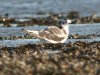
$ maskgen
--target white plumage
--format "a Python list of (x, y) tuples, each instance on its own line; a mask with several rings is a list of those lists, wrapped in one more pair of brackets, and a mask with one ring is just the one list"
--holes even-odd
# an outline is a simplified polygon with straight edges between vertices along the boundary
[(41, 40), (44, 40), (50, 43), (63, 43), (67, 40), (69, 32), (69, 23), (71, 23), (71, 21), (69, 20), (64, 20), (60, 22), (60, 26), (50, 26), (43, 30), (38, 30), (40, 31), (36, 30), (24, 30), (25, 32), (31, 36), (32, 36)]

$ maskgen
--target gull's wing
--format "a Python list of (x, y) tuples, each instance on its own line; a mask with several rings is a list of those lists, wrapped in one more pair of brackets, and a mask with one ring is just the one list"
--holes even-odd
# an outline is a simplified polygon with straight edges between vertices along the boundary
[(60, 29), (60, 28), (53, 26), (51, 26), (45, 29), (40, 31), (32, 30), (24, 30), (26, 33), (36, 38), (48, 40), (46, 41), (59, 41), (63, 40), (66, 36), (67, 35), (64, 29)]
[(66, 31), (65, 33), (64, 29), (58, 29), (60, 28), (53, 26), (51, 26), (47, 28), (41, 31), (40, 31), (38, 36), (41, 38), (46, 39), (44, 40), (49, 40), (60, 41), (66, 37)]
[(39, 36), (39, 31), (35, 30), (24, 30), (23, 28), (22, 32), (23, 31), (27, 34), (28, 34), (33, 37), (35, 38), (39, 38), (38, 34)]

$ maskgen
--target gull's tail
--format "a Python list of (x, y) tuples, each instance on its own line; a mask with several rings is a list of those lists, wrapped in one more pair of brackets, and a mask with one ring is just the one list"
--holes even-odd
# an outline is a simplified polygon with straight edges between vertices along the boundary
[(22, 29), (22, 31), (31, 36), (36, 38), (40, 38), (39, 37), (38, 34), (39, 36), (39, 31), (33, 30), (28, 30)]

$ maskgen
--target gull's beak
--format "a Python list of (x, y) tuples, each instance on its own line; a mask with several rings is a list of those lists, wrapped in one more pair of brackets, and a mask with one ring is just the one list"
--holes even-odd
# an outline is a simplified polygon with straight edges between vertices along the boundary
[(67, 24), (70, 24), (71, 22), (72, 21), (68, 19), (67, 22)]

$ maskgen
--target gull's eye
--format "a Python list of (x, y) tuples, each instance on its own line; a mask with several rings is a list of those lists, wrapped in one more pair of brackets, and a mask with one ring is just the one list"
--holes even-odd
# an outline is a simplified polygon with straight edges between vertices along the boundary
[(61, 22), (61, 24), (64, 24), (66, 22)]
[(64, 21), (60, 21), (59, 24), (62, 25), (68, 22)]
[(62, 21), (61, 24), (63, 24), (67, 23), (67, 21)]

